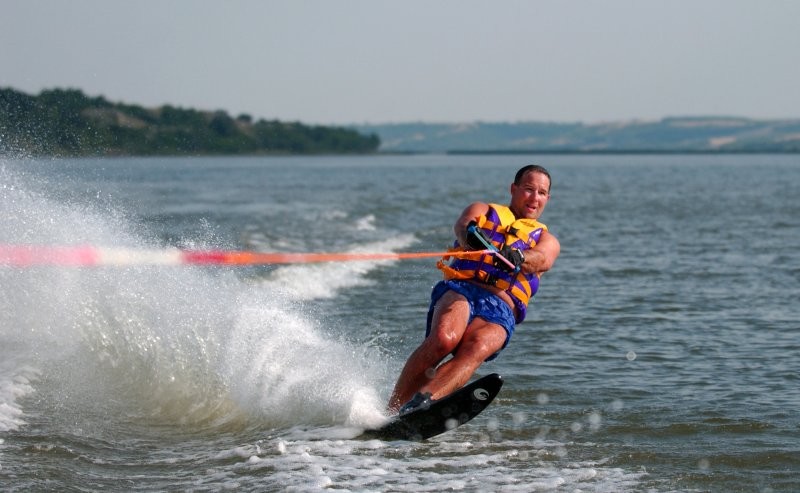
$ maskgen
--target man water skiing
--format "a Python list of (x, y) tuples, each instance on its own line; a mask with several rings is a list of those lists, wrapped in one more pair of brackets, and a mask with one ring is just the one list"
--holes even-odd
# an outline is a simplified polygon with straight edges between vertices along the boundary
[(435, 286), (432, 292), (425, 339), (408, 359), (398, 379), (388, 405), (389, 410), (405, 414), (433, 400), (439, 399), (462, 387), (483, 362), (494, 359), (508, 343), (516, 325), (524, 320), (528, 303), (538, 289), (539, 277), (551, 268), (560, 252), (560, 245), (556, 237), (547, 231), (547, 227), (538, 221), (550, 197), (551, 178), (547, 169), (537, 165), (528, 165), (518, 171), (510, 188), (511, 199), (508, 206), (478, 202), (469, 205), (456, 220), (454, 227), (456, 241), (454, 250), (497, 250), (474, 259), (457, 258), (448, 265), (441, 261), (437, 265), (444, 273), (444, 279)]

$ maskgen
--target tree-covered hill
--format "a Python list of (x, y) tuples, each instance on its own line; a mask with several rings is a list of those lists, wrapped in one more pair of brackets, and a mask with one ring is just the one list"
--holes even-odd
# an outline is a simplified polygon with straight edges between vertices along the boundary
[(760, 120), (736, 117), (710, 117), (675, 117), (652, 121), (609, 122), (596, 124), (541, 122), (493, 123), (489, 122), (461, 123), (397, 123), (353, 126), (356, 131), (378, 134), (382, 142), (380, 150), (384, 152), (457, 152), (475, 153), (488, 152), (512, 153), (561, 152), (573, 153), (680, 152), (800, 152), (800, 119), (776, 120)]
[(210, 112), (179, 108), (168, 105), (153, 109), (134, 105), (108, 102), (104, 97), (89, 97), (79, 90), (69, 89), (46, 90), (37, 95), (31, 95), (9, 88), (0, 88), (0, 153), (23, 155), (73, 156), (114, 155), (297, 154), (372, 153), (381, 145), (376, 134), (366, 135), (345, 127), (310, 126), (295, 122), (254, 120), (247, 114), (233, 118), (223, 111)]

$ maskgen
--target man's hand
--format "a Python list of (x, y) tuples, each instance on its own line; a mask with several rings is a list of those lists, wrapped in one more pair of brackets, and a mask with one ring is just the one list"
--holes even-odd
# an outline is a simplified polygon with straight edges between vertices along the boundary
[(518, 272), (525, 259), (522, 250), (508, 246), (505, 246), (497, 253), (510, 262), (513, 266), (505, 262), (496, 255), (495, 254), (494, 265), (510, 272)]
[(477, 227), (477, 223), (475, 221), (471, 221), (466, 228), (465, 237), (468, 247), (473, 250), (485, 250), (494, 248), (491, 242), (480, 228)]

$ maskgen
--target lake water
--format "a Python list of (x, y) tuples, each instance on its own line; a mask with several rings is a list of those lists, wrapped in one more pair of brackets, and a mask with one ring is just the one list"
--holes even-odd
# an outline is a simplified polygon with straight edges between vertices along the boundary
[(434, 259), (247, 267), (138, 266), (85, 268), (0, 266), (0, 489), (7, 491), (119, 490), (368, 491), (794, 492), (800, 490), (800, 248), (800, 155), (456, 156), (405, 156), (42, 160), (0, 158), (0, 239), (1, 243), (149, 248), (218, 248), (272, 252), (391, 252), (442, 251), (451, 241), (452, 222), (472, 200), (506, 202), (514, 171), (531, 161), (547, 166), (553, 175), (552, 197), (542, 219), (561, 241), (562, 252), (506, 351), (477, 373), (499, 372), (507, 382), (497, 400), (478, 418), (456, 430), (422, 443), (354, 439), (361, 429), (382, 421), (382, 408), (405, 358), (421, 339), (430, 289), (439, 278)]

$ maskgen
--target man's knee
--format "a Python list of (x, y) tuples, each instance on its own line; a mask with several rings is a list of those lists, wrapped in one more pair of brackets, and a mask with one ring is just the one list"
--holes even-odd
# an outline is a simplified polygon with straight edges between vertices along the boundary
[(458, 350), (459, 356), (470, 357), (482, 362), (502, 349), (505, 343), (506, 337), (506, 333), (505, 329), (497, 325), (492, 324), (483, 327), (477, 330), (469, 330), (465, 336)]
[(426, 345), (429, 352), (436, 355), (440, 359), (441, 359), (452, 353), (459, 345), (460, 341), (459, 337), (451, 331), (443, 330), (438, 330), (431, 333), (425, 340), (424, 345)]
[(478, 362), (482, 362), (498, 351), (501, 347), (496, 345), (487, 343), (486, 341), (479, 340), (463, 344), (458, 351), (458, 356), (472, 359)]

